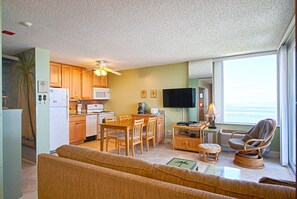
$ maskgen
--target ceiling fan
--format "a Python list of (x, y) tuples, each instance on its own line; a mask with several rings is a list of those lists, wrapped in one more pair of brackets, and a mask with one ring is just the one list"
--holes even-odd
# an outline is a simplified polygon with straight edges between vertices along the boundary
[(96, 64), (96, 68), (94, 69), (93, 69), (95, 74), (98, 76), (106, 76), (108, 72), (118, 75), (121, 75), (121, 73), (114, 70), (108, 67), (107, 68), (107, 63), (103, 60), (98, 60)]

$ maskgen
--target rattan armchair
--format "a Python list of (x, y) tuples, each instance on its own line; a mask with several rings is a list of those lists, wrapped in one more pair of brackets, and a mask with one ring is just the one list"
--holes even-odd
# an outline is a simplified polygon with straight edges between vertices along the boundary
[[(230, 147), (235, 150), (238, 151), (235, 155), (234, 164), (244, 167), (251, 168), (264, 168), (263, 158), (261, 154), (265, 152), (265, 150), (271, 143), (273, 139), (276, 127), (276, 121), (268, 118), (260, 121), (247, 132), (236, 132), (232, 133), (231, 138), (229, 142)], [(239, 135), (237, 134), (245, 135), (244, 138), (234, 138), (233, 139), (234, 135)]]

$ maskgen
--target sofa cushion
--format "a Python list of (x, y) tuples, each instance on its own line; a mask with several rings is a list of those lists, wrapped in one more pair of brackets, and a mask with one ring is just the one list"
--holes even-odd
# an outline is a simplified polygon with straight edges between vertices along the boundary
[(254, 182), (251, 182), (240, 180), (229, 179), (213, 175), (206, 174), (198, 172), (165, 165), (154, 164), (153, 176), (152, 177), (159, 180), (189, 187), (210, 192), (224, 195), (243, 199), (254, 198), (277, 198), (275, 197), (284, 198), (294, 198), (296, 193), (294, 189), (292, 188), (280, 186), (267, 186), (263, 184), (259, 184)]
[(135, 159), (130, 157), (121, 156), (113, 154), (103, 152), (96, 150), (90, 149), (85, 147), (69, 145), (64, 145), (56, 149), (57, 154), (62, 157), (99, 166), (112, 169), (121, 171), (138, 175), (147, 177), (151, 177), (152, 169), (152, 164), (144, 161)]

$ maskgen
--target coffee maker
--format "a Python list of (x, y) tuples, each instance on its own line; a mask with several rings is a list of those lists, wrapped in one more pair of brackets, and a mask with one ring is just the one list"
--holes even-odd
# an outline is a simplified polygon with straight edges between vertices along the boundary
[(144, 114), (145, 110), (145, 102), (139, 102), (138, 105), (138, 114)]

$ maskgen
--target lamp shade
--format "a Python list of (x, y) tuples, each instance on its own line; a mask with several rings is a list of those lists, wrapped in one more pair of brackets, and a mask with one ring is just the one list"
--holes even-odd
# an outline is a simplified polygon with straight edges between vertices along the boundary
[(207, 117), (212, 117), (218, 115), (217, 111), (216, 110), (215, 105), (212, 103), (210, 103), (207, 111), (206, 114)]

